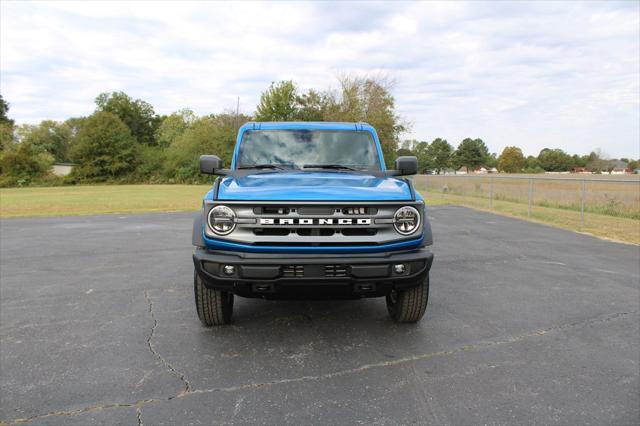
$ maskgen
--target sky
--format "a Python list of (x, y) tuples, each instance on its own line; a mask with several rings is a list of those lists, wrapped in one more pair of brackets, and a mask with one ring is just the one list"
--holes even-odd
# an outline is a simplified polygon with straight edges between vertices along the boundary
[(26, 2), (0, 1), (0, 92), (10, 104), (9, 116), (19, 123), (36, 123), (44, 119), (60, 120), (93, 113), (95, 96), (104, 91), (121, 91), (151, 103), (160, 115), (188, 107), (200, 116), (234, 109), (239, 96), (241, 113), (253, 113), (261, 92), (273, 81), (293, 79), (301, 89), (337, 89), (339, 75), (386, 75), (395, 82), (393, 91), (398, 112), (412, 127), (402, 138), (430, 141), (440, 136), (455, 146), (465, 137), (483, 138), (492, 152), (500, 153), (505, 146), (519, 145), (526, 155), (536, 155), (543, 147), (560, 148), (571, 153), (586, 154), (598, 148), (611, 157), (640, 157), (640, 2), (507, 2), (294, 2), (272, 3), (226, 2)]

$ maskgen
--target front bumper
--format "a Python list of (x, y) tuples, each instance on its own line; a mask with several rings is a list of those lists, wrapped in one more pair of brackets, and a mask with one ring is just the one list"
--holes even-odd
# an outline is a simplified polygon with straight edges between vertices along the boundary
[[(278, 298), (353, 298), (384, 296), (394, 289), (403, 289), (419, 285), (428, 275), (434, 256), (428, 247), (409, 250), (377, 253), (333, 254), (281, 254), (214, 251), (196, 247), (193, 258), (196, 271), (206, 287), (230, 292), (245, 297)], [(398, 264), (403, 264), (406, 270), (401, 273), (396, 272), (393, 266)], [(224, 266), (233, 266), (233, 273), (225, 273)]]

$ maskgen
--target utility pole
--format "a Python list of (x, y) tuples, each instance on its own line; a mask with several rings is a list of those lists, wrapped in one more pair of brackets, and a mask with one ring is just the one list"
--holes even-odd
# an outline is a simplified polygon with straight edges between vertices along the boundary
[(236, 112), (235, 121), (236, 133), (239, 129), (239, 95), (237, 98), (237, 103)]

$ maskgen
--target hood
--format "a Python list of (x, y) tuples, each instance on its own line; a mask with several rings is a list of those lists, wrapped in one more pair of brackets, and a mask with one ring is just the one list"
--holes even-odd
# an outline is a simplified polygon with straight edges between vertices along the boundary
[(265, 172), (241, 176), (228, 176), (221, 179), (217, 197), (222, 200), (251, 201), (255, 200), (264, 201), (400, 201), (411, 200), (411, 191), (407, 183), (400, 179), (391, 177), (377, 177), (369, 174), (346, 172), (326, 172), (296, 171), (294, 172)]

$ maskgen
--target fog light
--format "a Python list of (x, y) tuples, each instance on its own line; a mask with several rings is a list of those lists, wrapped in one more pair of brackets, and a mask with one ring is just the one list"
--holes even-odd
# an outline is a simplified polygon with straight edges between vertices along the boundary
[(225, 265), (223, 268), (224, 273), (227, 275), (233, 275), (235, 271), (235, 267), (232, 265)]
[(406, 268), (404, 264), (396, 264), (395, 266), (394, 264), (394, 269), (395, 273), (399, 274), (403, 274), (406, 270)]

